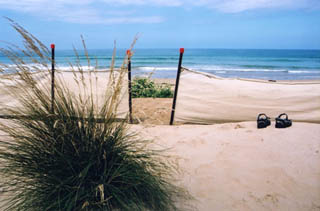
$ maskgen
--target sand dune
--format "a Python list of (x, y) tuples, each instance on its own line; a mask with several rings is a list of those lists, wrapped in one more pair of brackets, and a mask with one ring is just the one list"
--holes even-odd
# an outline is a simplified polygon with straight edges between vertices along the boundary
[[(177, 177), (180, 185), (184, 186), (196, 200), (190, 203), (194, 205), (194, 210), (205, 211), (220, 210), (233, 211), (250, 210), (254, 211), (273, 210), (288, 210), (292, 211), (311, 210), (320, 210), (320, 124), (304, 123), (293, 123), (292, 127), (284, 129), (275, 129), (273, 121), (270, 127), (257, 130), (255, 122), (242, 122), (211, 125), (181, 125), (177, 126), (159, 125), (132, 125), (131, 129), (139, 132), (144, 138), (153, 139), (156, 144), (169, 149), (168, 153), (179, 163), (181, 172)], [(0, 199), (5, 196), (0, 193)]]
[[(235, 211), (248, 210), (257, 211), (272, 210), (289, 211), (320, 210), (320, 124), (304, 123), (293, 122), (293, 126), (285, 129), (276, 129), (273, 121), (270, 127), (258, 130), (255, 122), (230, 123), (210, 125), (179, 125), (171, 126), (158, 124), (168, 124), (172, 99), (134, 99), (133, 104), (134, 116), (139, 118), (142, 124), (132, 125), (131, 129), (139, 132), (142, 137), (155, 140), (155, 142), (162, 147), (169, 148), (169, 154), (179, 163), (181, 172), (177, 177), (181, 185), (185, 187), (195, 199), (192, 203), (195, 210), (204, 211), (220, 210), (227, 211)], [(10, 103), (3, 93), (0, 97), (2, 103)], [(5, 196), (0, 191), (0, 199)]]
[(143, 137), (154, 139), (159, 144), (170, 149), (170, 154), (176, 158), (180, 165), (182, 172), (180, 176), (181, 184), (187, 188), (196, 199), (194, 203), (197, 209), (202, 211), (221, 210), (288, 210), (292, 211), (311, 210), (320, 210), (320, 124), (294, 123), (292, 127), (284, 129), (276, 129), (273, 125), (267, 128), (257, 130), (255, 122), (243, 122), (212, 125), (151, 126), (133, 125), (132, 129), (140, 131)]

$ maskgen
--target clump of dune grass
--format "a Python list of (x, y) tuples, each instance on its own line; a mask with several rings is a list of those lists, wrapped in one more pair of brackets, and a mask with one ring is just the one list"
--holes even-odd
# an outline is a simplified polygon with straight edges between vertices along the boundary
[(149, 78), (136, 77), (132, 82), (132, 97), (135, 98), (150, 98), (148, 97), (157, 98), (172, 98), (173, 96), (173, 92), (170, 87), (169, 85), (162, 85), (157, 84), (154, 82)]
[[(50, 51), (39, 40), (16, 23), (10, 20), (13, 27), (22, 37), (24, 41), (24, 49), (11, 45), (6, 49), (1, 49), (2, 53), (8, 56), (15, 66), (14, 74), (6, 77), (6, 81), (3, 85), (11, 95), (17, 99), (20, 105), (16, 107), (7, 108), (6, 111), (11, 118), (10, 120), (1, 120), (0, 130), (8, 135), (7, 138), (1, 137), (0, 144), (0, 187), (7, 191), (5, 199), (0, 199), (5, 203), (1, 210), (21, 210), (25, 211), (44, 210), (56, 211), (95, 210), (177, 210), (176, 201), (190, 198), (183, 189), (175, 185), (172, 181), (176, 169), (174, 164), (168, 161), (166, 156), (160, 150), (154, 150), (149, 147), (150, 142), (129, 131), (125, 119), (120, 121), (117, 117), (117, 111), (126, 74), (126, 59), (117, 71), (114, 66), (115, 50), (111, 64), (108, 87), (105, 91), (104, 99), (98, 99), (103, 102), (101, 107), (96, 105), (94, 81), (99, 79), (95, 76), (97, 69), (95, 65), (88, 75), (79, 62), (70, 63), (70, 68), (81, 93), (77, 96), (69, 90), (67, 85), (61, 80), (57, 80), (55, 86), (54, 114), (51, 109), (51, 91), (45, 79), (50, 77)], [(85, 49), (89, 67), (91, 66), (90, 57)], [(0, 70), (4, 71), (8, 65), (0, 64)], [(90, 81), (84, 78), (90, 76)], [(27, 65), (31, 61), (33, 66)]]

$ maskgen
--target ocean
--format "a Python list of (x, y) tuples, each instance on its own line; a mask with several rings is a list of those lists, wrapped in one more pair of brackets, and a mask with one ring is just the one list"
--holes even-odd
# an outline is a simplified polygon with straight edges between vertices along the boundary
[[(252, 49), (185, 49), (182, 65), (187, 68), (199, 71), (207, 72), (221, 77), (234, 78), (250, 78), (274, 80), (293, 80), (320, 79), (320, 50), (274, 50)], [(132, 68), (134, 76), (147, 76), (151, 74), (155, 78), (175, 78), (177, 70), (179, 55), (179, 49), (135, 49), (132, 59)], [(105, 50), (88, 50), (92, 65), (98, 64), (98, 69), (105, 69), (110, 66), (113, 49), (107, 49)], [(56, 50), (56, 64), (58, 69), (68, 69), (68, 62), (76, 62), (76, 58), (73, 50)], [(121, 65), (126, 52), (124, 49), (117, 49), (116, 66)], [(88, 65), (83, 51), (79, 51), (80, 62), (84, 66)], [(10, 64), (9, 60), (0, 54), (0, 62)], [(10, 72), (10, 65), (7, 71)]]

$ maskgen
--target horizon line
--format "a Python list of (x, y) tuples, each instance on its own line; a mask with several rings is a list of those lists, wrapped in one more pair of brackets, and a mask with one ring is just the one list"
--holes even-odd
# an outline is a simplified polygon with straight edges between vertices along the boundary
[[(186, 49), (199, 50), (295, 50), (310, 51), (308, 50), (320, 51), (320, 48), (224, 48), (214, 47), (210, 48), (194, 47), (180, 47)], [(133, 48), (133, 50), (172, 50), (176, 49), (178, 50), (181, 48), (177, 47), (176, 48), (170, 47), (142, 47), (138, 48)], [(109, 47), (111, 48), (88, 48), (87, 46), (87, 50), (112, 50), (115, 48)], [(115, 49), (121, 50), (126, 50), (129, 48), (118, 47)], [(56, 50), (75, 50), (73, 49), (62, 49), (56, 48)], [(79, 50), (85, 50), (83, 49), (76, 49)]]

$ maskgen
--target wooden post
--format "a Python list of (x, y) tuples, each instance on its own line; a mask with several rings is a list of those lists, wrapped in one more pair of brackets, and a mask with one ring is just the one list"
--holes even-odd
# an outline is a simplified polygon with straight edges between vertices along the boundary
[(55, 92), (54, 94), (55, 84), (55, 77), (54, 79), (55, 75), (55, 45), (53, 44), (51, 44), (51, 52), (52, 56), (51, 61), (52, 62), (51, 75), (52, 80), (51, 81), (51, 113), (54, 114), (54, 98), (55, 98), (54, 96)]
[(131, 81), (131, 51), (129, 50), (127, 50), (128, 62), (128, 86), (129, 102), (129, 123), (133, 124), (132, 113), (132, 95), (131, 84), (132, 86)]
[(174, 118), (175, 112), (176, 102), (178, 90), (180, 77), (181, 71), (182, 61), (184, 50), (184, 48), (180, 48), (180, 54), (178, 67), (176, 80), (174, 96), (173, 101), (172, 109), (171, 114), (170, 125), (173, 125)]

